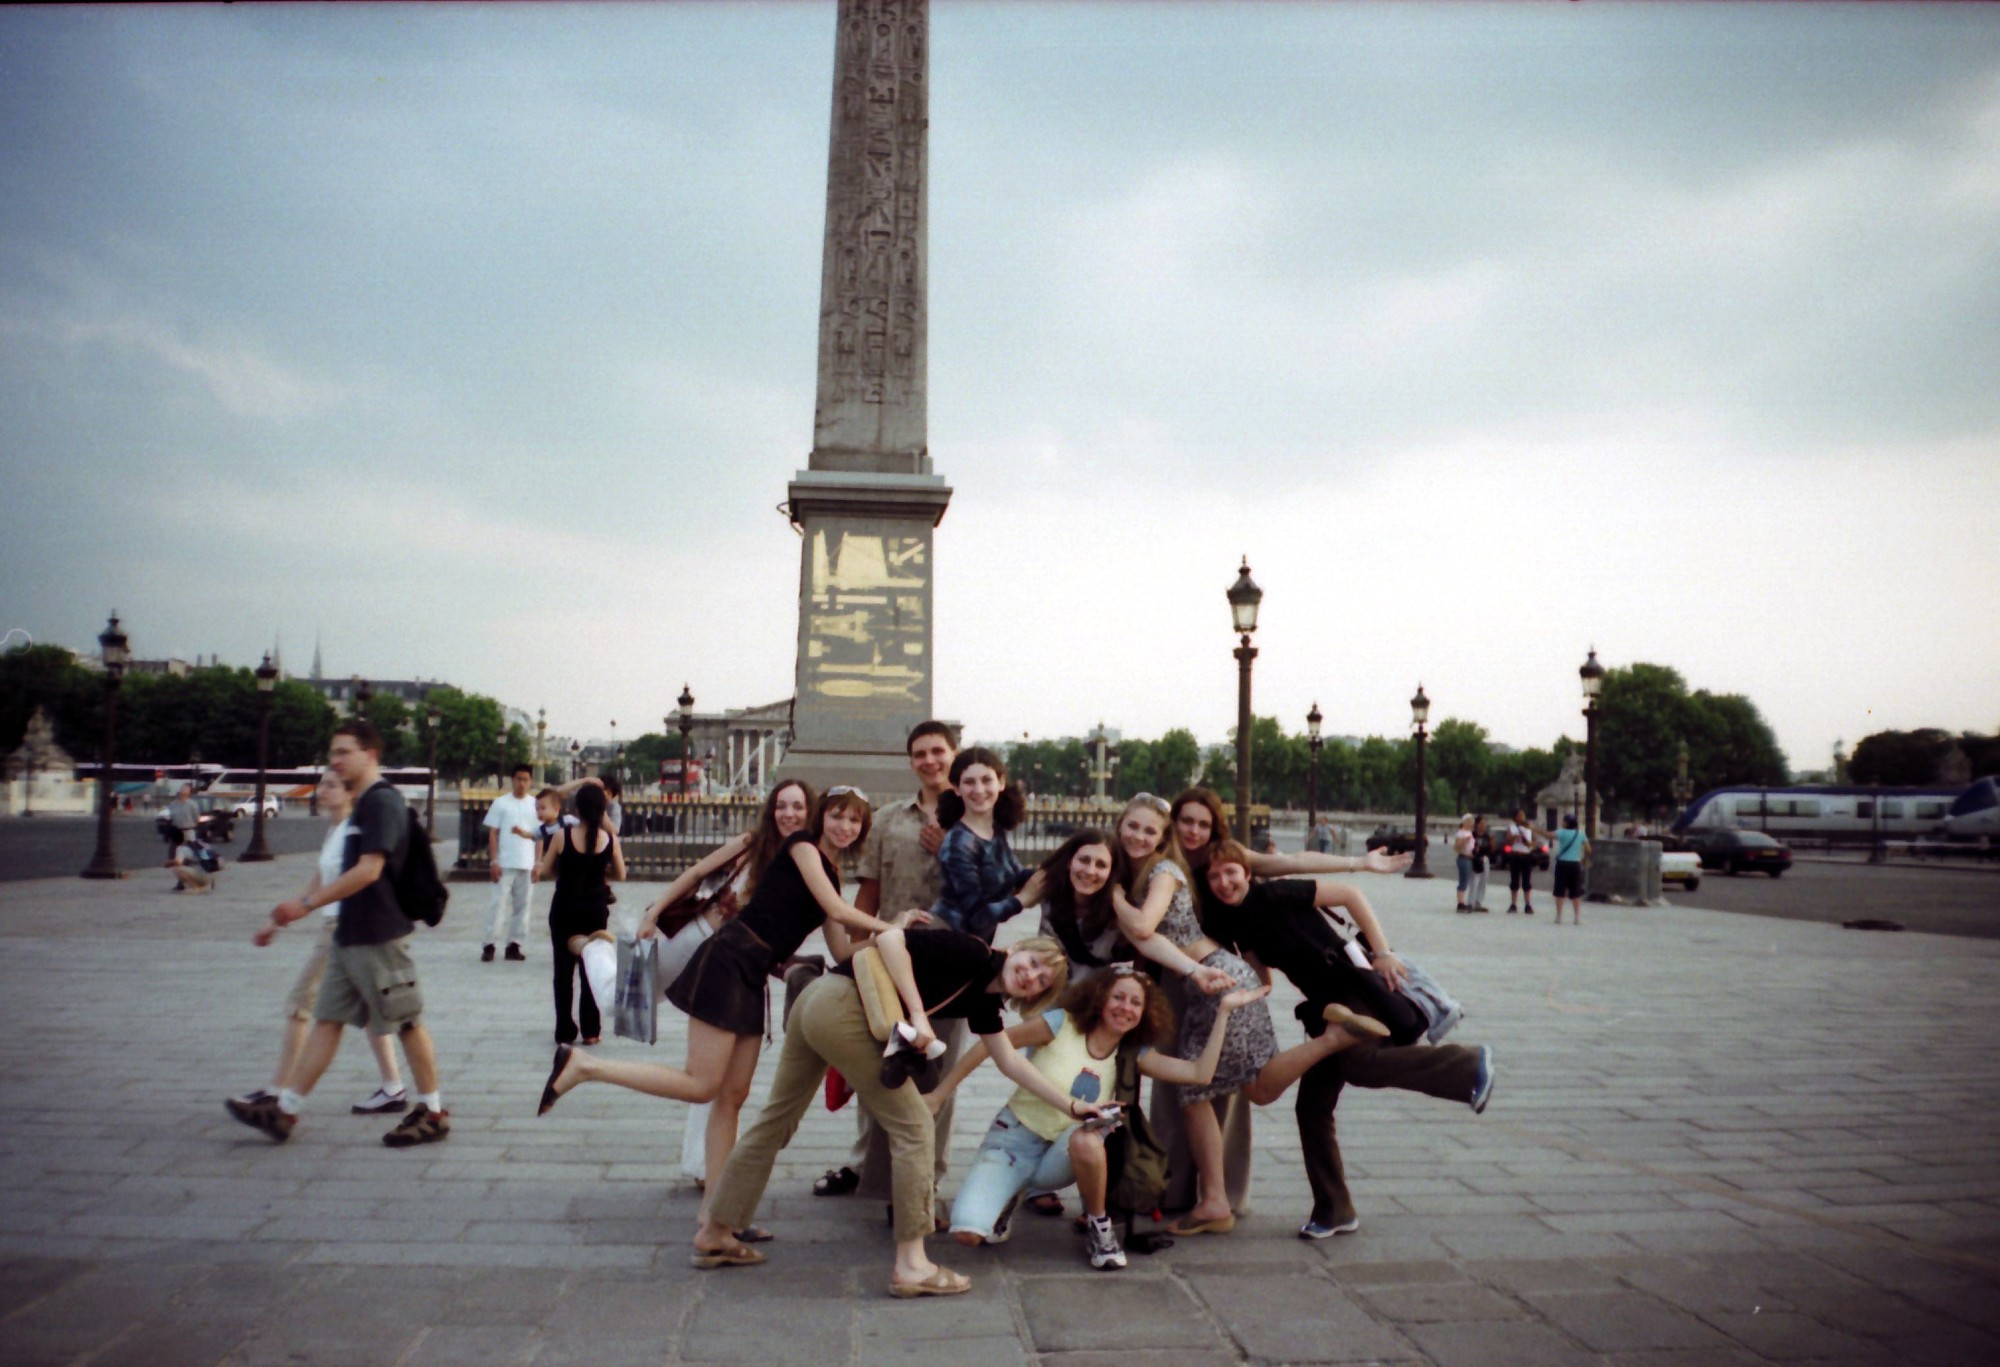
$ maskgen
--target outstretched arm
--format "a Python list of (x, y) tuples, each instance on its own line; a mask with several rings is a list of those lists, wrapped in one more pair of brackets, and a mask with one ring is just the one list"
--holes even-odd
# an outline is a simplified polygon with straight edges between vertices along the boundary
[(800, 870), (809, 893), (829, 920), (851, 929), (859, 929), (878, 935), (891, 928), (888, 923), (850, 906), (841, 896), (836, 886), (827, 878), (819, 850), (808, 842), (802, 841), (791, 846), (791, 857)]
[(1310, 852), (1291, 854), (1249, 853), (1250, 873), (1259, 878), (1347, 873), (1398, 873), (1407, 869), (1414, 860), (1414, 854), (1392, 855), (1379, 848), (1362, 856), (1352, 856)]
[(1139, 1072), (1157, 1080), (1187, 1086), (1200, 1086), (1212, 1081), (1224, 1042), (1229, 1018), (1234, 1010), (1268, 996), (1271, 989), (1268, 985), (1252, 989), (1240, 989), (1225, 994), (1217, 1003), (1218, 1011), (1202, 1053), (1195, 1060), (1183, 1060), (1152, 1049), (1138, 1059)]
[(1189, 979), (1207, 994), (1226, 990), (1234, 982), (1225, 972), (1204, 967), (1157, 930), (1159, 922), (1171, 904), (1175, 889), (1170, 876), (1151, 879), (1144, 906), (1134, 907), (1121, 888), (1113, 887), (1113, 902), (1121, 930), (1139, 954)]
[[(951, 1071), (925, 1099), (932, 1112), (937, 1112), (956, 1090), (990, 1056), (985, 1037), (980, 1037), (963, 1053)], [(1004, 1033), (1008, 1041), (1017, 1048), (1030, 1048), (1045, 1045), (1053, 1040), (1054, 1033), (1043, 1018), (1039, 1015), (1008, 1028)]]
[(1390, 947), (1384, 930), (1364, 895), (1355, 886), (1326, 879), (1317, 880), (1315, 906), (1322, 909), (1337, 907), (1347, 911), (1352, 917), (1373, 954), (1375, 968), (1383, 974), (1393, 989), (1401, 990), (1408, 977), (1408, 969)]
[(695, 889), (707, 877), (741, 858), (748, 849), (754, 833), (745, 832), (726, 841), (677, 877), (643, 915), (637, 929), (637, 937), (643, 939), (651, 935), (666, 907)]

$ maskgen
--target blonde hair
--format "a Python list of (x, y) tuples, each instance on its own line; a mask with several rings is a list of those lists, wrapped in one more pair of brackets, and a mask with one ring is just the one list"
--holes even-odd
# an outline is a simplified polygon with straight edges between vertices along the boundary
[(1152, 853), (1132, 861), (1130, 896), (1143, 899), (1143, 892), (1158, 862), (1164, 858), (1177, 867), (1183, 876), (1183, 881), (1192, 887), (1192, 872), (1186, 856), (1179, 843), (1170, 809), (1163, 812), (1156, 797), (1151, 803), (1136, 797), (1120, 812), (1114, 834), (1122, 846), (1122, 829), (1126, 819), (1133, 811), (1142, 808), (1161, 818), (1163, 830), (1160, 846)]
[(1026, 1019), (1045, 1011), (1060, 1000), (1067, 988), (1070, 964), (1066, 951), (1057, 939), (1045, 936), (1035, 936), (1016, 942), (1005, 951), (1008, 956), (1024, 951), (1038, 954), (1051, 970), (1050, 987), (1030, 1000), (1007, 997), (1008, 1004), (1021, 1018)]

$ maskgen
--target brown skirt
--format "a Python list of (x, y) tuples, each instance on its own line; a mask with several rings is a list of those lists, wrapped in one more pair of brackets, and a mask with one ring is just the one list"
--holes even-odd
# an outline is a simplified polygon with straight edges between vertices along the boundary
[(731, 920), (700, 946), (665, 994), (667, 1001), (694, 1019), (737, 1035), (754, 1037), (764, 1033), (766, 1021), (766, 981), (773, 965), (770, 947), (739, 921)]

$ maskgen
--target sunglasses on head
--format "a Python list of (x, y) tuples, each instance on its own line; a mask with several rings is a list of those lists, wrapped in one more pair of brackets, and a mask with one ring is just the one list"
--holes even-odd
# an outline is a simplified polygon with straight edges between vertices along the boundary
[(868, 796), (861, 788), (848, 785), (836, 785), (827, 789), (825, 796), (829, 798), (852, 795), (858, 797), (865, 803), (871, 802)]
[(1135, 806), (1142, 804), (1151, 808), (1164, 815), (1170, 813), (1170, 804), (1164, 799), (1149, 792), (1140, 792), (1133, 797), (1132, 802)]
[(1108, 970), (1113, 977), (1128, 977), (1138, 975), (1140, 971), (1134, 963), (1128, 962), (1117, 962), (1109, 965)]

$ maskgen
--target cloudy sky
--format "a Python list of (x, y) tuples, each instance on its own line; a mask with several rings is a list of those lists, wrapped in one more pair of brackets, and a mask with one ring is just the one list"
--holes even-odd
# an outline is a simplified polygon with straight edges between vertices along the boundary
[[(1578, 733), (1576, 669), (1593, 642), (1607, 663), (1672, 663), (1696, 686), (1751, 696), (1798, 768), (1881, 727), (2000, 728), (2000, 24), (1987, 6), (938, 4), (932, 13), (930, 447), (957, 494), (937, 536), (937, 707), (983, 737), (1186, 726), (1215, 741), (1233, 724), (1235, 679), (1223, 592), (1245, 552), (1266, 592), (1256, 702), (1295, 728), (1316, 699), (1335, 733), (1399, 730), (1414, 686), (1515, 746)], [(555, 730), (633, 735), (689, 681), (705, 711), (790, 694), (799, 542), (775, 506), (810, 448), (834, 9), (827, 3), (9, 9), (0, 17), (0, 626), (83, 647), (115, 605), (140, 651), (251, 661), (276, 636), (296, 671), (321, 639), (329, 673), (441, 677), (547, 713)]]

